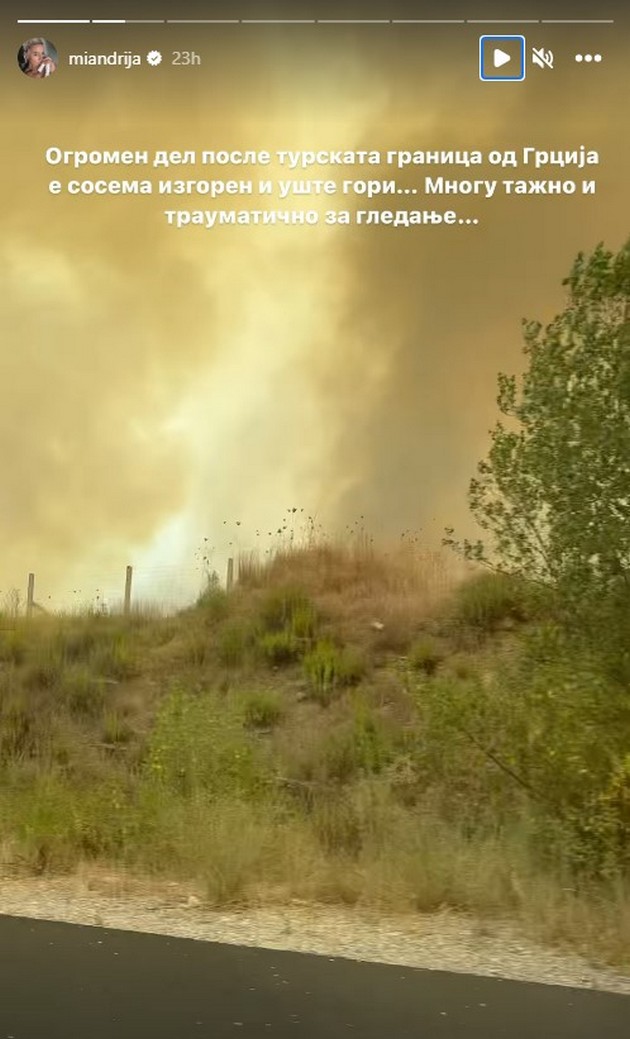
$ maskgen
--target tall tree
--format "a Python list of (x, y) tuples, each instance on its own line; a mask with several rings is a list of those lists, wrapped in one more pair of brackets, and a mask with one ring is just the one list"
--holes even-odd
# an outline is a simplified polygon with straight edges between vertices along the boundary
[(524, 321), (524, 351), (530, 363), (518, 386), (516, 376), (499, 375), (498, 407), (510, 426), (499, 420), (491, 434), (492, 442), (487, 460), (481, 462), (469, 489), (469, 506), (478, 523), (489, 535), (492, 542), (456, 542), (450, 527), (444, 542), (469, 557), (497, 569), (547, 583), (580, 598), (610, 593), (630, 595), (630, 240), (615, 254), (598, 245), (589, 257), (580, 252), (563, 284), (569, 288), (565, 309), (546, 328), (536, 321)]

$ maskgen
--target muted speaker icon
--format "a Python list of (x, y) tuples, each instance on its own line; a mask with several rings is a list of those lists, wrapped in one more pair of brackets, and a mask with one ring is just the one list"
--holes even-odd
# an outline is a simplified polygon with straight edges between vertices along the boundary
[(546, 68), (553, 69), (554, 56), (552, 51), (541, 48), (532, 48), (532, 62), (542, 68)]

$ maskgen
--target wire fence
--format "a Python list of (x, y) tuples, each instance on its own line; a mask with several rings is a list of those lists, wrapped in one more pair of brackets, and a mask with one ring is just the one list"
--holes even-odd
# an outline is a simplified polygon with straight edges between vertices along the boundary
[[(15, 588), (0, 590), (0, 613), (10, 617), (63, 613), (76, 614), (91, 612), (106, 614), (126, 613), (142, 610), (169, 615), (193, 605), (207, 588), (212, 574), (203, 566), (185, 567), (174, 565), (147, 566), (131, 567), (94, 573), (83, 573), (77, 582), (50, 582), (34, 573), (29, 573), (23, 589)], [(229, 567), (224, 586), (232, 571)]]
[[(191, 567), (174, 564), (124, 566), (92, 573), (81, 571), (80, 579), (54, 580), (43, 574), (29, 573), (22, 588), (0, 588), (0, 628), (2, 619), (43, 614), (126, 614), (142, 612), (168, 616), (194, 605), (211, 584), (230, 590), (235, 583), (246, 585), (259, 582), (264, 571), (274, 564), (290, 564), (292, 555), (301, 549), (290, 546), (272, 555), (255, 550), (216, 560), (221, 569), (220, 574), (210, 567), (210, 557), (206, 555)], [(445, 593), (469, 573), (471, 564), (445, 557), (443, 551), (421, 551), (407, 542), (391, 555), (387, 551), (382, 558), (387, 567), (391, 567), (391, 583), (399, 585), (398, 590), (413, 591), (422, 582), (432, 594)], [(370, 544), (356, 544), (359, 564), (365, 568), (365, 576), (369, 576)], [(326, 541), (311, 550), (311, 565), (321, 569), (326, 561), (322, 554), (326, 549)], [(346, 550), (346, 563), (353, 558), (351, 547)], [(347, 572), (335, 557), (333, 563), (342, 567), (337, 577)]]

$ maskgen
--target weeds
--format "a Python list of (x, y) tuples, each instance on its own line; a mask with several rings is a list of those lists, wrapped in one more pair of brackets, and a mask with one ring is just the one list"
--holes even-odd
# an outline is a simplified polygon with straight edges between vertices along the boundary
[(131, 727), (117, 711), (113, 710), (109, 710), (104, 712), (103, 721), (103, 741), (107, 744), (115, 745), (120, 744), (126, 744), (133, 738), (133, 731)]
[[(535, 602), (526, 586), (489, 575), (466, 582), (448, 608), (458, 624), (443, 628), (427, 619), (428, 585), (408, 554), (408, 570), (361, 543), (344, 553), (331, 544), (280, 553), (231, 595), (210, 587), (193, 609), (167, 621), (94, 617), (41, 619), (0, 633), (0, 855), (36, 871), (70, 869), (87, 859), (193, 878), (213, 904), (295, 897), (430, 911), (440, 906), (517, 916), (525, 929), (622, 959), (630, 943), (630, 715), (626, 687), (603, 670), (594, 647), (563, 635), (559, 620)], [(458, 631), (480, 635), (475, 652), (463, 653)], [(393, 662), (382, 646), (406, 645), (408, 660)], [(157, 671), (154, 650), (175, 639), (179, 653), (160, 653)], [(254, 672), (263, 662), (284, 670)]]
[(65, 669), (59, 686), (58, 695), (61, 702), (66, 704), (71, 715), (78, 717), (96, 717), (101, 714), (105, 703), (105, 691), (103, 685), (86, 665), (76, 664)]
[(314, 637), (317, 626), (317, 612), (312, 602), (303, 590), (298, 587), (286, 586), (267, 590), (259, 604), (259, 619), (263, 633), (283, 633), (297, 640), (309, 640)]
[(299, 643), (290, 631), (273, 631), (263, 633), (257, 640), (257, 646), (263, 658), (273, 665), (284, 665), (295, 661), (299, 656), (301, 648)]
[(227, 667), (234, 668), (242, 666), (245, 662), (254, 641), (254, 634), (249, 624), (241, 619), (236, 618), (225, 623), (220, 630), (217, 637), (216, 651), (219, 662)]
[(433, 675), (444, 658), (444, 653), (435, 640), (428, 637), (424, 637), (413, 644), (409, 654), (409, 663), (413, 669), (424, 672), (427, 675)]
[(366, 672), (366, 661), (359, 652), (350, 648), (340, 648), (330, 640), (323, 639), (318, 641), (312, 650), (305, 655), (303, 662), (304, 672), (310, 683), (313, 698), (323, 705), (329, 704), (334, 693), (338, 688), (358, 684)]
[(206, 795), (218, 796), (222, 794), (254, 796), (262, 787), (264, 780), (264, 767), (257, 757), (257, 749), (244, 734), (237, 715), (211, 693), (194, 698), (184, 690), (175, 688), (160, 709), (150, 741), (144, 769), (145, 778), (165, 788), (172, 794), (188, 798), (201, 791)]
[(527, 588), (523, 581), (517, 578), (493, 573), (482, 573), (465, 582), (457, 592), (454, 605), (454, 619), (462, 624), (487, 634), (496, 630), (501, 624), (521, 622), (527, 619), (531, 605)]
[(137, 672), (137, 662), (133, 648), (127, 635), (121, 632), (112, 632), (110, 637), (105, 641), (97, 642), (90, 658), (91, 667), (95, 673), (103, 677), (119, 681), (133, 677)]
[(9, 663), (18, 666), (24, 663), (27, 653), (27, 642), (24, 635), (21, 631), (8, 629), (0, 632), (0, 662)]
[(258, 692), (247, 695), (243, 702), (243, 713), (245, 724), (253, 728), (270, 729), (278, 724), (283, 718), (285, 711), (281, 697), (277, 693), (269, 692)]
[(226, 619), (230, 611), (230, 603), (229, 596), (225, 590), (215, 586), (210, 586), (199, 598), (197, 604), (198, 608), (202, 611), (204, 618), (209, 624), (216, 624)]

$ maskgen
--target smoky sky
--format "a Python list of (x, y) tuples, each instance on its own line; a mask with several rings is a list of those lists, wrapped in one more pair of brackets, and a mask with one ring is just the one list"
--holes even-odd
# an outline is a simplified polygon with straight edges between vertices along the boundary
[[(13, 49), (5, 43), (0, 85), (9, 103), (4, 118), (0, 236), (0, 437), (4, 478), (0, 486), (1, 590), (35, 568), (55, 590), (81, 569), (112, 568), (141, 557), (155, 564), (187, 560), (205, 535), (221, 557), (229, 553), (224, 520), (240, 522), (238, 547), (249, 548), (256, 530), (270, 527), (289, 505), (301, 506), (327, 524), (346, 524), (362, 514), (373, 530), (390, 536), (410, 527), (435, 540), (444, 525), (469, 526), (465, 490), (496, 418), (496, 373), (522, 366), (521, 318), (550, 320), (563, 303), (562, 283), (576, 254), (601, 242), (617, 249), (628, 235), (627, 182), (629, 148), (621, 103), (625, 39), (602, 28), (588, 37), (605, 57), (598, 68), (578, 67), (573, 55), (588, 42), (582, 31), (548, 26), (539, 42), (555, 50), (554, 71), (530, 70), (525, 84), (482, 84), (477, 72), (477, 29), (441, 29), (429, 39), (390, 27), (387, 39), (349, 27), (316, 38), (294, 28), (209, 37), (174, 26), (167, 49), (193, 44), (205, 57), (202, 70), (71, 70), (63, 65), (67, 53), (165, 47), (167, 41), (126, 26), (124, 38), (110, 27), (97, 37), (53, 26), (45, 29), (60, 53), (60, 70), (45, 84), (30, 82), (18, 71), (14, 55), (26, 34), (21, 26)], [(520, 150), (530, 145), (545, 149), (596, 149), (602, 164), (574, 174), (598, 179), (597, 195), (550, 197), (417, 196), (419, 201), (318, 200), (315, 208), (453, 208), (478, 226), (175, 229), (165, 225), (164, 208), (208, 208), (208, 200), (50, 195), (48, 181), (73, 177), (72, 170), (46, 166), (45, 149), (315, 148)], [(518, 178), (522, 173), (486, 166), (473, 168), (376, 167), (293, 173), (294, 177), (395, 178), (402, 189), (422, 188), (426, 174), (456, 178)], [(557, 168), (526, 172), (536, 178), (573, 176)], [(183, 176), (182, 168), (147, 172), (152, 179)], [(188, 168), (186, 177), (208, 177), (208, 169)], [(256, 205), (241, 198), (225, 208)], [(106, 176), (132, 176), (113, 168)]]
[[(598, 182), (598, 198), (516, 197), (460, 198), (453, 205), (463, 215), (479, 215), (482, 225), (435, 234), (427, 227), (417, 235), (395, 233), (389, 228), (378, 229), (368, 242), (358, 234), (347, 248), (352, 287), (340, 334), (355, 348), (357, 366), (365, 348), (389, 359), (378, 400), (368, 412), (354, 401), (353, 420), (342, 428), (336, 457), (354, 458), (357, 479), (343, 499), (344, 507), (378, 515), (391, 532), (402, 525), (426, 526), (434, 519), (439, 527), (450, 517), (466, 524), (464, 493), (477, 460), (488, 450), (487, 432), (496, 419), (497, 371), (519, 371), (523, 366), (521, 318), (550, 320), (565, 300), (561, 284), (579, 250), (589, 251), (602, 239), (609, 248), (618, 248), (628, 235), (628, 207), (622, 186), (629, 159), (627, 140), (619, 134), (618, 82), (615, 72), (599, 79), (597, 90), (585, 89), (579, 64), (554, 81), (531, 77), (526, 90), (487, 97), (488, 84), (470, 84), (438, 55), (432, 62), (430, 88), (418, 90), (408, 66), (392, 76), (389, 103), (374, 125), (366, 130), (364, 142), (379, 140), (405, 148), (414, 140), (427, 149), (440, 147), (498, 149), (535, 145), (543, 150), (583, 145), (599, 150), (602, 166), (576, 172), (576, 180), (595, 171)], [(557, 178), (558, 167), (515, 173), (486, 166), (481, 177)], [(580, 48), (579, 40), (563, 38), (555, 53), (564, 55)], [(479, 171), (458, 169), (454, 176), (475, 178)], [(418, 92), (418, 119), (409, 100)], [(623, 52), (607, 46), (607, 59)]]

